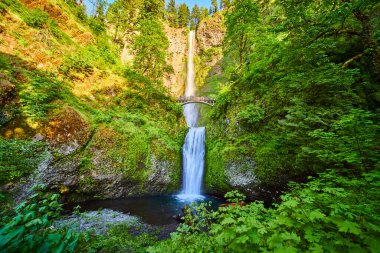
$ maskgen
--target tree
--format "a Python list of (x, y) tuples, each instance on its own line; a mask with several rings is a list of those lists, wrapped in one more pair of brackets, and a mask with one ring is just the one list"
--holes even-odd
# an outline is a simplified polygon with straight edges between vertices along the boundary
[(239, 1), (234, 1), (233, 4), (234, 11), (231, 12), (226, 15), (227, 35), (226, 40), (229, 45), (229, 48), (233, 50), (236, 48), (238, 52), (240, 74), (242, 74), (242, 68), (248, 54), (247, 50), (248, 40), (251, 36), (251, 32), (255, 29), (252, 28), (257, 24), (258, 20), (259, 10), (258, 6), (250, 0), (243, 0)]
[(178, 12), (176, 6), (175, 0), (170, 0), (167, 7), (168, 19), (169, 22), (171, 26), (176, 27), (178, 24)]
[(192, 10), (192, 14), (191, 15), (192, 21), (194, 28), (198, 26), (200, 19), (201, 13), (199, 8), (197, 4), (195, 4)]
[(176, 5), (175, 0), (170, 0), (168, 4), (167, 11), (170, 13), (175, 13), (177, 12), (176, 7)]
[(141, 16), (144, 17), (149, 15), (161, 18), (163, 17), (165, 6), (165, 1), (163, 0), (144, 0), (143, 5)]
[(95, 4), (95, 18), (99, 20), (100, 22), (104, 23), (105, 19), (105, 11), (107, 4), (106, 0), (96, 0), (94, 6)]
[(220, 9), (222, 9), (227, 8), (230, 4), (230, 0), (221, 0), (220, 5)]
[(128, 30), (134, 30), (136, 25), (137, 19), (138, 11), (142, 3), (142, 0), (131, 0), (127, 1), (123, 0), (117, 0), (110, 5), (107, 11), (106, 15), (108, 23), (113, 25), (114, 29), (114, 41), (122, 43), (124, 33)]
[(148, 17), (141, 20), (140, 21), (139, 33), (134, 39), (133, 49), (135, 50), (135, 56), (133, 64), (134, 69), (143, 75), (153, 80), (157, 80), (161, 79), (166, 71), (168, 66), (166, 62), (166, 53), (169, 46), (169, 42), (162, 25), (159, 20), (152, 17)]
[(203, 7), (201, 7), (200, 11), (200, 15), (199, 22), (209, 16), (209, 12), (207, 8)]
[(218, 1), (216, 0), (212, 0), (212, 12), (215, 13), (218, 11)]
[(180, 5), (178, 11), (178, 22), (180, 27), (184, 27), (189, 25), (190, 19), (190, 11), (188, 7), (185, 3), (181, 4)]

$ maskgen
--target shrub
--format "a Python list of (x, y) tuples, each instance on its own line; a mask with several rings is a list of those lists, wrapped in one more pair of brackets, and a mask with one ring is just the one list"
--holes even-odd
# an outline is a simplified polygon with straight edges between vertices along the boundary
[[(281, 197), (283, 202), (268, 209), (260, 201), (242, 207), (238, 205), (221, 208), (217, 211), (212, 213), (202, 212), (204, 219), (194, 219), (191, 215), (184, 220), (190, 219), (193, 223), (182, 224), (176, 233), (172, 234), (171, 239), (163, 242), (149, 249), (149, 252), (184, 252), (183, 248), (188, 252), (378, 252), (378, 239), (380, 235), (380, 220), (378, 199), (380, 172), (374, 171), (363, 174), (360, 178), (342, 176), (332, 171), (321, 174), (319, 178), (305, 184), (293, 184), (290, 192)], [(202, 229), (196, 229), (200, 225)]]
[(91, 63), (90, 57), (85, 53), (83, 51), (79, 51), (77, 52), (64, 58), (64, 61), (59, 68), (59, 71), (70, 78), (75, 78), (76, 73), (81, 73), (87, 75), (85, 76), (92, 74), (93, 72), (93, 67)]
[(24, 21), (30, 26), (36, 28), (41, 28), (46, 25), (49, 18), (49, 15), (45, 12), (39, 9), (33, 9), (27, 14), (25, 14)]
[(63, 84), (55, 79), (53, 75), (48, 75), (43, 73), (33, 72), (29, 83), (25, 84), (19, 94), (20, 96), (21, 110), (24, 115), (33, 119), (40, 120), (44, 119), (48, 110), (56, 107), (51, 103), (55, 100), (60, 98), (60, 93), (63, 88)]
[(46, 150), (46, 145), (42, 142), (36, 142), (21, 140), (4, 140), (0, 139), (0, 185), (6, 183), (10, 181), (16, 180), (31, 173), (37, 166), (47, 155)]
[(51, 19), (52, 20), (49, 20), (47, 25), (48, 25), (49, 30), (53, 35), (55, 37), (59, 40), (65, 42), (71, 42), (71, 41), (70, 37), (59, 29), (58, 26), (57, 22), (55, 20)]
[(94, 34), (99, 35), (105, 32), (106, 31), (106, 27), (104, 23), (99, 20), (95, 18), (89, 18), (89, 25)]
[(129, 225), (121, 225), (114, 226), (108, 231), (106, 236), (98, 236), (90, 243), (86, 249), (86, 252), (92, 253), (93, 252), (113, 253), (114, 252), (146, 252), (146, 247), (153, 244), (158, 238), (153, 234), (142, 233), (136, 236), (131, 235)]
[(3, 217), (2, 222), (2, 227), (0, 230), (0, 247), (2, 252), (75, 252), (78, 247), (78, 242), (82, 239), (81, 235), (68, 230), (59, 230), (52, 228), (53, 220), (58, 218), (62, 209), (61, 205), (58, 201), (60, 197), (58, 194), (43, 193), (44, 186), (38, 185), (32, 189), (36, 191), (27, 200), (18, 205), (15, 209), (15, 213), (13, 217)]

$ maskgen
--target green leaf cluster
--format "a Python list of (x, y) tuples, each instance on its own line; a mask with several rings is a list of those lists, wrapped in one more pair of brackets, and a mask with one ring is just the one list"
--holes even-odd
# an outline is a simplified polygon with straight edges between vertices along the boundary
[[(264, 185), (285, 185), (290, 180), (299, 180), (309, 175), (314, 175), (328, 168), (350, 168), (356, 174), (373, 169), (378, 165), (379, 126), (378, 109), (379, 101), (380, 56), (378, 31), (380, 27), (377, 11), (380, 5), (375, 1), (360, 0), (344, 1), (300, 1), (290, 0), (267, 2), (250, 0), (232, 1), (225, 14), (226, 35), (224, 43), (224, 75), (230, 79), (220, 90), (216, 105), (210, 114), (208, 149), (207, 158), (210, 165), (208, 178), (215, 178), (224, 173), (230, 160), (229, 150), (237, 150), (235, 157), (251, 157), (256, 163), (255, 168), (251, 168)], [(216, 167), (212, 161), (219, 161)]]
[(47, 114), (48, 110), (56, 107), (53, 102), (58, 99), (62, 98), (61, 95), (65, 90), (64, 84), (56, 79), (54, 75), (52, 74), (35, 71), (30, 73), (30, 79), (27, 83), (20, 85), (20, 89), (19, 93), (21, 106), (20, 109), (23, 115), (30, 118), (34, 120), (41, 120), (46, 119)]
[[(220, 207), (216, 212), (203, 212), (203, 218), (200, 222), (186, 223), (180, 227), (176, 233), (172, 234), (171, 239), (162, 242), (150, 248), (148, 252), (378, 252), (379, 248), (378, 238), (380, 234), (380, 222), (378, 197), (380, 173), (376, 171), (364, 174), (358, 178), (350, 178), (338, 175), (335, 171), (328, 171), (310, 182), (305, 184), (291, 184), (291, 191), (281, 197), (282, 203), (276, 205), (272, 208), (265, 208), (262, 202), (251, 203), (245, 206), (238, 206)], [(201, 229), (196, 229), (200, 224), (209, 224)], [(192, 215), (184, 218), (193, 221)]]
[(15, 208), (15, 212), (12, 217), (6, 216), (1, 219), (0, 240), (0, 252), (76, 252), (82, 236), (69, 230), (58, 230), (53, 227), (53, 220), (60, 217), (61, 205), (58, 201), (60, 197), (58, 194), (47, 194), (43, 192), (45, 186), (37, 185), (33, 188), (34, 191), (30, 197)]
[(6, 183), (14, 181), (18, 179), (31, 173), (46, 156), (47, 155), (46, 148), (46, 144), (41, 142), (37, 142), (21, 140), (5, 140), (0, 138), (0, 184), (2, 185)]

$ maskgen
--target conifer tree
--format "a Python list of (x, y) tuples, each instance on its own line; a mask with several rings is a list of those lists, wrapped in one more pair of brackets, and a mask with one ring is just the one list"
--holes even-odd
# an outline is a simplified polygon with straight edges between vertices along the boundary
[(218, 10), (218, 1), (216, 0), (212, 0), (212, 13), (216, 13)]
[(178, 22), (180, 27), (184, 27), (188, 25), (189, 25), (190, 17), (190, 11), (188, 7), (185, 3), (184, 3), (180, 5), (178, 11)]
[(197, 4), (195, 4), (192, 10), (191, 19), (192, 17), (192, 24), (194, 27), (194, 28), (198, 26), (200, 19), (201, 14), (200, 9)]
[(200, 11), (200, 15), (199, 22), (205, 18), (209, 16), (209, 12), (207, 8), (203, 7), (201, 7)]
[(171, 26), (176, 27), (178, 24), (178, 15), (175, 0), (170, 0), (167, 7), (168, 19), (169, 22)]

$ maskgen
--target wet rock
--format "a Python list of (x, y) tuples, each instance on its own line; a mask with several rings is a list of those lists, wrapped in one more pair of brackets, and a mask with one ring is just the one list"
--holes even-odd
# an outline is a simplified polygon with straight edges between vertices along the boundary
[(151, 160), (152, 165), (151, 165), (149, 178), (148, 179), (147, 186), (151, 191), (156, 192), (158, 193), (163, 191), (167, 186), (171, 184), (171, 179), (169, 171), (173, 171), (175, 168), (175, 164), (171, 162), (157, 159), (156, 156), (152, 155)]
[(68, 228), (80, 232), (88, 231), (91, 230), (97, 234), (106, 234), (107, 230), (112, 226), (121, 224), (128, 225), (132, 227), (138, 227), (141, 223), (138, 217), (126, 214), (108, 209), (103, 209), (98, 211), (93, 211), (76, 214), (71, 215), (65, 219), (59, 220), (54, 223), (53, 227), (64, 228), (62, 227)]
[(90, 137), (91, 133), (91, 128), (87, 122), (82, 118), (76, 110), (67, 106), (56, 112), (54, 116), (51, 118), (42, 131), (42, 134), (48, 141), (53, 148), (57, 149), (58, 153), (65, 155), (68, 155), (76, 151), (78, 148), (86, 143)]
[(255, 190), (260, 182), (254, 173), (255, 168), (257, 164), (249, 157), (242, 157), (237, 159), (231, 160), (226, 164), (225, 169), (225, 174), (229, 185), (236, 189), (240, 189), (243, 193), (251, 195), (254, 194)]

